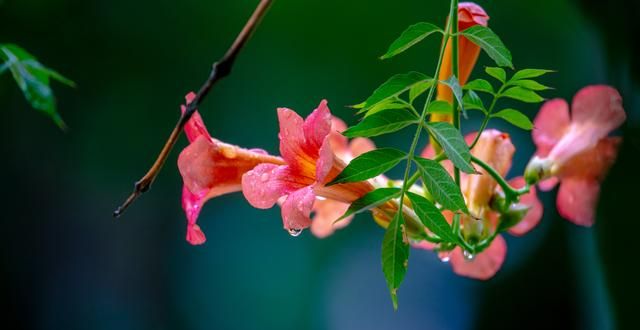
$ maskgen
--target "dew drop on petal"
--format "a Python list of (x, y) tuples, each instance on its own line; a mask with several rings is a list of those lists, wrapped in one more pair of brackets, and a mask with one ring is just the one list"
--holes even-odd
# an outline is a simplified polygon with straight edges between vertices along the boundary
[(227, 148), (222, 148), (222, 152), (224, 156), (230, 159), (233, 159), (237, 157), (237, 152), (234, 147), (229, 147)]
[(472, 261), (475, 257), (475, 255), (465, 250), (464, 249), (463, 254), (464, 258), (469, 261)]
[(263, 173), (260, 178), (261, 181), (264, 182), (268, 181), (269, 179), (269, 174), (267, 173)]
[(291, 229), (287, 229), (288, 233), (293, 237), (295, 237), (299, 236), (302, 232), (304, 230), (300, 229), (290, 228)]
[(451, 251), (442, 251), (438, 252), (438, 258), (444, 263), (448, 263), (450, 260), (451, 255)]

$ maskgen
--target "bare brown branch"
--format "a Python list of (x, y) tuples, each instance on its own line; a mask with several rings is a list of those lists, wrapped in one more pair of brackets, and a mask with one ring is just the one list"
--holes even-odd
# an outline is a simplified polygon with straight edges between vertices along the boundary
[(133, 192), (128, 197), (123, 204), (114, 211), (113, 216), (118, 217), (142, 194), (148, 190), (161, 170), (185, 125), (216, 82), (229, 75), (237, 56), (253, 32), (271, 4), (273, 0), (261, 0), (257, 7), (236, 38), (234, 42), (221, 59), (213, 64), (212, 70), (208, 78), (200, 88), (194, 99), (187, 107), (186, 111), (182, 114), (154, 163), (145, 175), (135, 183)]

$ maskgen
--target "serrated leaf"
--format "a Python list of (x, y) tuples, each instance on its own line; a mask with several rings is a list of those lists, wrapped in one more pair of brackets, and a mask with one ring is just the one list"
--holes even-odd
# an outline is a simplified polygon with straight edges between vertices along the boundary
[(400, 188), (390, 187), (388, 188), (379, 188), (366, 194), (366, 195), (351, 203), (351, 204), (347, 210), (338, 220), (340, 220), (352, 215), (371, 209), (383, 204), (389, 200), (393, 198), (398, 197), (400, 193)]
[(410, 103), (414, 104), (413, 103), (415, 99), (427, 90), (433, 85), (433, 80), (429, 80), (427, 81), (418, 83), (412, 86), (409, 91), (409, 97)]
[(5, 70), (9, 68), (15, 81), (32, 107), (43, 112), (49, 116), (63, 130), (66, 126), (56, 109), (55, 98), (52, 90), (50, 86), (50, 77), (70, 86), (76, 86), (72, 81), (64, 77), (55, 71), (47, 68), (38, 62), (36, 58), (25, 50), (18, 46), (13, 44), (0, 44), (0, 57), (4, 62)]
[(446, 155), (453, 163), (457, 168), (466, 173), (477, 173), (470, 163), (471, 156), (468, 147), (459, 131), (449, 123), (443, 122), (433, 122), (427, 124), (428, 129), (430, 134), (433, 136), (443, 149)]
[(433, 24), (425, 22), (421, 22), (410, 26), (390, 45), (386, 53), (380, 59), (388, 59), (406, 50), (432, 34), (437, 32), (439, 33), (443, 33), (442, 29)]
[(464, 36), (472, 42), (479, 46), (488, 54), (490, 58), (494, 60), (498, 66), (512, 68), (512, 57), (510, 51), (505, 46), (498, 36), (489, 28), (481, 25), (475, 25), (460, 32), (460, 34)]
[(469, 213), (463, 196), (460, 189), (446, 170), (441, 166), (439, 162), (433, 160), (420, 157), (415, 157), (415, 161), (420, 171), (423, 181), (429, 192), (435, 199), (438, 202), (446, 209), (453, 211), (459, 210), (465, 213)]
[(358, 124), (349, 128), (342, 134), (350, 138), (357, 137), (371, 137), (395, 132), (412, 124), (417, 123), (418, 119), (413, 113), (405, 110), (395, 110), (384, 110), (366, 117)]
[(547, 73), (554, 72), (553, 70), (537, 69), (524, 69), (516, 72), (511, 79), (513, 81), (522, 79), (535, 78), (543, 75)]
[(413, 208), (416, 214), (423, 224), (433, 233), (437, 235), (443, 240), (451, 243), (455, 243), (459, 242), (458, 237), (454, 235), (452, 229), (441, 212), (435, 205), (425, 198), (417, 194), (411, 192), (407, 192), (407, 196), (411, 202)]
[(464, 108), (463, 99), (463, 93), (461, 85), (460, 85), (458, 80), (455, 76), (451, 75), (448, 79), (440, 82), (448, 86), (451, 90), (459, 105), (461, 110), (465, 116), (466, 118), (466, 113)]
[(406, 240), (405, 224), (402, 213), (402, 211), (398, 211), (389, 225), (383, 238), (382, 247), (382, 265), (383, 271), (391, 296), (394, 308), (396, 310), (398, 305), (397, 298), (397, 291), (405, 276), (407, 271), (409, 254), (409, 246), (407, 238)]
[(519, 111), (514, 109), (505, 109), (493, 114), (492, 113), (492, 117), (500, 118), (505, 120), (510, 123), (518, 127), (526, 130), (530, 130), (533, 128), (533, 124), (527, 116), (523, 114)]
[(380, 148), (365, 153), (353, 159), (338, 176), (326, 185), (328, 186), (334, 184), (363, 181), (372, 178), (389, 170), (395, 166), (406, 157), (405, 153), (399, 150), (391, 148)]
[(512, 87), (501, 93), (501, 96), (507, 97), (528, 103), (539, 103), (545, 100), (535, 92), (518, 86), (514, 86), (516, 87)]
[(410, 72), (405, 74), (397, 74), (393, 76), (381, 85), (368, 97), (359, 113), (366, 111), (371, 107), (389, 98), (394, 97), (408, 90), (416, 84), (431, 80), (431, 78), (419, 72)]
[(504, 69), (496, 67), (485, 67), (485, 72), (489, 75), (495, 78), (501, 82), (504, 83), (506, 82), (506, 73)]
[(401, 101), (396, 98), (391, 98), (386, 100), (385, 100), (368, 109), (366, 113), (365, 112), (365, 117), (367, 117), (374, 114), (385, 110), (400, 109), (408, 109), (409, 107), (407, 103)]
[(508, 85), (512, 85), (535, 91), (540, 91), (549, 89), (551, 88), (541, 84), (534, 80), (524, 79), (520, 80), (514, 80), (516, 81), (511, 80)]
[(479, 110), (486, 114), (488, 112), (487, 111), (482, 101), (478, 95), (473, 91), (471, 91), (471, 90), (467, 92), (463, 98), (463, 101), (467, 110)]
[(491, 94), (495, 94), (493, 87), (487, 80), (481, 79), (476, 79), (474, 80), (469, 82), (463, 86), (463, 89), (477, 91), (485, 92)]
[(431, 102), (430, 101), (428, 108), (427, 107), (427, 112), (431, 114), (451, 114), (452, 112), (452, 104), (446, 101), (442, 100), (435, 100)]

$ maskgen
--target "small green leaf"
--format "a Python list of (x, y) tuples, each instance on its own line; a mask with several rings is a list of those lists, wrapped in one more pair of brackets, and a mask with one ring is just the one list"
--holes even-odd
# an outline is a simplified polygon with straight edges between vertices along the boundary
[(464, 36), (472, 42), (479, 46), (495, 61), (498, 66), (512, 68), (512, 57), (510, 51), (505, 46), (498, 36), (489, 28), (481, 25), (475, 25), (462, 31), (460, 34)]
[(397, 310), (398, 303), (397, 298), (397, 291), (406, 274), (408, 266), (409, 250), (410, 252), (408, 241), (406, 237), (405, 227), (405, 223), (403, 218), (402, 211), (399, 211), (389, 225), (385, 233), (382, 244), (382, 265), (383, 271), (391, 296), (394, 308)]
[(405, 102), (403, 102), (396, 98), (391, 98), (386, 100), (385, 100), (368, 109), (365, 115), (367, 117), (374, 114), (385, 110), (400, 109), (408, 109), (409, 105)]
[(389, 188), (379, 188), (366, 194), (366, 195), (351, 203), (351, 204), (347, 210), (338, 220), (341, 220), (345, 218), (354, 214), (359, 213), (371, 209), (381, 205), (391, 199), (397, 197), (400, 193), (400, 188), (391, 187)]
[(446, 209), (453, 211), (459, 210), (463, 212), (468, 213), (464, 198), (458, 186), (446, 170), (436, 161), (419, 157), (415, 157), (415, 161), (420, 171), (423, 180), (428, 190), (435, 199), (438, 202)]
[(524, 70), (517, 71), (510, 80), (513, 81), (522, 79), (535, 78), (541, 76), (547, 73), (554, 72), (553, 70), (535, 69), (522, 69)]
[(442, 100), (435, 100), (431, 102), (430, 101), (428, 108), (427, 107), (427, 112), (431, 114), (451, 114), (452, 112), (452, 106), (449, 102)]
[(32, 107), (43, 112), (49, 116), (61, 129), (65, 129), (66, 125), (56, 110), (56, 103), (54, 95), (50, 85), (50, 77), (70, 86), (76, 86), (72, 81), (64, 77), (55, 71), (47, 68), (38, 62), (36, 58), (25, 50), (18, 46), (13, 44), (0, 44), (0, 57), (4, 62), (1, 72), (8, 68), (11, 72), (14, 79), (27, 100)]
[(392, 43), (385, 54), (380, 59), (388, 59), (406, 50), (419, 42), (428, 36), (436, 32), (443, 33), (442, 29), (433, 24), (424, 22), (421, 22), (410, 26)]
[(395, 166), (406, 157), (405, 153), (399, 150), (391, 148), (380, 148), (362, 154), (351, 161), (339, 175), (326, 185), (328, 186), (334, 184), (363, 181), (372, 178), (389, 170)]
[(476, 171), (470, 163), (470, 159), (471, 157), (468, 146), (465, 142), (464, 139), (458, 130), (450, 124), (445, 122), (434, 122), (426, 124), (430, 133), (442, 147), (446, 155), (453, 163), (457, 167), (462, 171), (466, 173), (476, 173)]
[(540, 91), (549, 89), (551, 88), (541, 84), (534, 80), (524, 79), (520, 80), (514, 80), (516, 81), (510, 80), (509, 85), (519, 86), (524, 88), (527, 89), (535, 91)]
[(493, 114), (492, 113), (492, 117), (501, 118), (514, 125), (518, 127), (526, 130), (530, 130), (533, 128), (533, 124), (528, 117), (523, 114), (517, 110), (513, 109), (505, 109)]
[(486, 73), (500, 81), (500, 82), (505, 83), (506, 81), (506, 73), (504, 69), (496, 67), (486, 67), (485, 70)]
[(411, 87), (409, 93), (409, 97), (410, 103), (414, 104), (413, 103), (415, 99), (427, 90), (433, 85), (433, 80), (430, 80), (422, 82), (416, 84)]
[(371, 137), (395, 132), (412, 124), (417, 123), (418, 119), (413, 113), (403, 110), (391, 109), (393, 110), (384, 110), (366, 117), (358, 124), (347, 129), (342, 134), (350, 138), (357, 137)]
[(535, 92), (518, 86), (516, 86), (506, 90), (506, 91), (502, 92), (501, 96), (507, 97), (528, 103), (539, 103), (545, 100)]
[(487, 80), (481, 79), (475, 79), (475, 80), (468, 82), (465, 86), (464, 84), (463, 89), (477, 91), (485, 92), (491, 94), (495, 94), (493, 87)]
[(486, 114), (488, 112), (487, 111), (481, 99), (480, 98), (474, 91), (471, 90), (467, 92), (463, 98), (464, 104), (466, 109), (469, 110), (479, 110)]
[(448, 86), (452, 91), (452, 92), (458, 103), (462, 112), (466, 115), (463, 102), (463, 92), (458, 80), (455, 76), (452, 75), (446, 80), (440, 82)]
[(389, 98), (394, 97), (408, 90), (413, 86), (419, 83), (431, 80), (431, 78), (419, 72), (410, 72), (405, 74), (397, 74), (393, 76), (374, 91), (372, 95), (368, 97), (359, 113), (366, 111), (371, 107)]
[(423, 224), (432, 232), (444, 240), (451, 243), (456, 243), (460, 241), (457, 236), (453, 234), (453, 230), (444, 217), (439, 209), (425, 198), (417, 194), (411, 192), (407, 192), (408, 197), (416, 214)]

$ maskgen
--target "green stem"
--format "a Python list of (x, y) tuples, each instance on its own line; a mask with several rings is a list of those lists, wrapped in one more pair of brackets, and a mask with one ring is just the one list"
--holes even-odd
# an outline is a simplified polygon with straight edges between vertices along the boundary
[[(458, 42), (458, 11), (458, 0), (453, 0), (451, 5), (450, 22), (451, 22), (450, 29), (450, 33), (452, 40), (452, 73), (457, 79), (459, 76), (459, 64), (458, 62), (459, 58), (458, 49), (459, 51)], [(452, 104), (452, 114), (453, 124), (456, 129), (460, 132), (460, 115), (458, 109), (457, 99), (454, 96)], [(460, 170), (456, 167), (454, 167), (454, 178), (457, 185), (460, 186)]]
[(503, 85), (495, 95), (493, 95), (493, 99), (491, 104), (485, 115), (485, 117), (472, 143), (469, 148), (470, 150), (474, 148), (474, 147), (477, 143), (482, 133), (488, 124), (489, 120), (491, 119), (491, 115), (496, 104), (498, 99), (500, 98), (502, 92), (506, 85)]
[(508, 206), (511, 202), (516, 201), (519, 196), (529, 192), (529, 186), (520, 189), (516, 189), (510, 186), (504, 178), (491, 166), (483, 161), (472, 155), (471, 157), (471, 161), (477, 164), (484, 169), (487, 173), (493, 177), (500, 186), (505, 194), (506, 202)]

